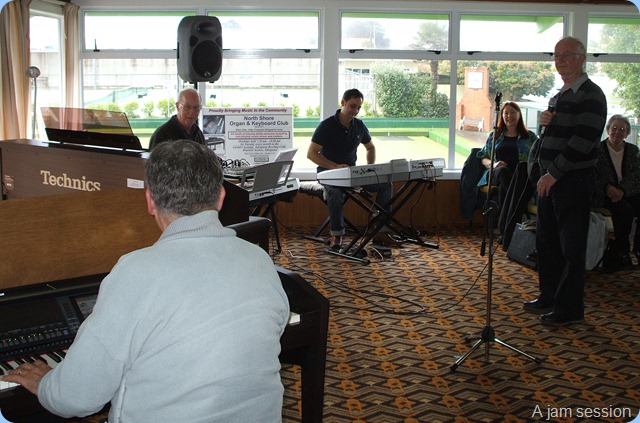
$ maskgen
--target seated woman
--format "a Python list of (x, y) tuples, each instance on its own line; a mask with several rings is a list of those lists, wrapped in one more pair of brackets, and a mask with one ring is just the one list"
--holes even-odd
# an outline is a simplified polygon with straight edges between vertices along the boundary
[[(608, 137), (600, 143), (596, 171), (596, 181), (593, 206), (598, 207), (604, 207), (611, 211), (615, 237), (611, 251), (603, 262), (604, 266), (612, 270), (629, 269), (633, 268), (629, 252), (630, 248), (629, 237), (634, 216), (640, 216), (640, 157), (639, 148), (635, 145), (624, 141), (631, 131), (630, 121), (624, 115), (612, 115), (605, 127)], [(636, 241), (634, 254), (640, 259), (640, 252)]]
[[(500, 118), (496, 128), (494, 161), (492, 173), (492, 186), (498, 186), (499, 201), (500, 211), (502, 209), (512, 177), (518, 162), (527, 162), (529, 153), (533, 143), (539, 138), (532, 131), (528, 130), (523, 120), (520, 107), (514, 102), (505, 102), (500, 111)], [(488, 177), (491, 164), (491, 158), (494, 135), (492, 131), (489, 135), (485, 145), (477, 154), (486, 169), (477, 186), (488, 185)]]

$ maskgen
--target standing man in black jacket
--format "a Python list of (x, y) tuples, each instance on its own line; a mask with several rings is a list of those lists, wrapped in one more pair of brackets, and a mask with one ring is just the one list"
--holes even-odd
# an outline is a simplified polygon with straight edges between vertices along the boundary
[(582, 41), (572, 37), (565, 37), (556, 44), (554, 52), (555, 66), (565, 85), (556, 96), (555, 110), (544, 111), (540, 117), (540, 124), (544, 129), (538, 159), (541, 175), (537, 183), (538, 200), (537, 205), (536, 247), (538, 252), (538, 264), (540, 293), (538, 298), (524, 303), (524, 310), (545, 314), (540, 315), (541, 324), (559, 326), (582, 322), (584, 318), (584, 289), (586, 252), (591, 200), (594, 190), (598, 145), (605, 125), (607, 110), (606, 99), (600, 87), (590, 80), (584, 70), (586, 51)]

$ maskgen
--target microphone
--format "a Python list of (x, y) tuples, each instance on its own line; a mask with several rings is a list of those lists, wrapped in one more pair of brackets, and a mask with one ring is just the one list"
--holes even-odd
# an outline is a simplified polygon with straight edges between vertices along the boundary
[(26, 72), (26, 75), (31, 78), (36, 78), (40, 76), (41, 74), (41, 73), (38, 67), (34, 66), (32, 66), (28, 68)]
[[(548, 111), (550, 112), (554, 112), (556, 107), (557, 99), (556, 97), (552, 97), (549, 101), (548, 106)], [(546, 130), (546, 125), (544, 126), (542, 126), (540, 132), (540, 136), (541, 138), (544, 134)]]

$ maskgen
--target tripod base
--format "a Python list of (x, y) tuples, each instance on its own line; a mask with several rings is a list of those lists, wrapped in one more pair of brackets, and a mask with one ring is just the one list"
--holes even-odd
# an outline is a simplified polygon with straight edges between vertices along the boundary
[(506, 343), (495, 337), (495, 331), (491, 326), (487, 325), (483, 330), (479, 340), (472, 346), (470, 350), (458, 359), (450, 368), (451, 371), (455, 371), (458, 367), (461, 364), (482, 345), (485, 344), (487, 359), (488, 357), (490, 343), (495, 342), (515, 352), (520, 354), (533, 361), (539, 364), (543, 361)]

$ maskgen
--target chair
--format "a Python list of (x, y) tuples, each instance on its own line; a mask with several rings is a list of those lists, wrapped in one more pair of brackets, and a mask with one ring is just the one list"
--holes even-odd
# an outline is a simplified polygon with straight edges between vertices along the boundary
[(276, 267), (283, 287), (289, 301), (291, 311), (299, 315), (299, 322), (288, 324), (280, 340), (281, 348), (280, 361), (283, 363), (301, 365), (301, 402), (302, 423), (322, 423), (323, 415), (324, 385), (326, 361), (326, 351), (330, 305), (328, 300), (300, 275), (288, 269)]

